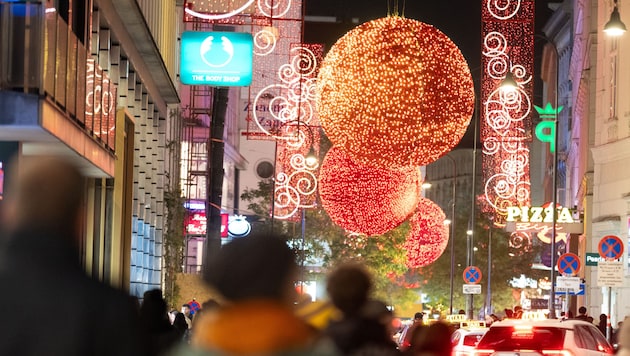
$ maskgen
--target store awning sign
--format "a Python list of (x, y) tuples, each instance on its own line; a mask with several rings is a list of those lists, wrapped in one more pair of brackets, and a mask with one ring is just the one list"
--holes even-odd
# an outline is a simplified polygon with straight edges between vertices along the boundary
[(212, 32), (186, 31), (182, 34), (181, 45), (181, 57), (180, 76), (182, 84), (193, 85), (232, 86), (248, 86), (252, 83), (253, 63), (253, 38), (250, 33), (230, 32)]

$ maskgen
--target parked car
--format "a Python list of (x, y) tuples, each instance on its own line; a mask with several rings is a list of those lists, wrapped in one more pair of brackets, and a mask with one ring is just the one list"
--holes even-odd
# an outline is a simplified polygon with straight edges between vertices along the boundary
[(551, 356), (604, 356), (614, 354), (614, 349), (596, 326), (585, 321), (571, 319), (565, 320), (555, 319), (533, 320), (508, 319), (493, 323), (489, 329), (481, 339), (475, 349), (475, 356), (536, 356), (540, 355)]
[(487, 332), (488, 328), (484, 327), (466, 328), (468, 327), (461, 327), (456, 329), (451, 336), (451, 342), (453, 347), (452, 354), (454, 356), (470, 356), (474, 355), (475, 347), (485, 333)]

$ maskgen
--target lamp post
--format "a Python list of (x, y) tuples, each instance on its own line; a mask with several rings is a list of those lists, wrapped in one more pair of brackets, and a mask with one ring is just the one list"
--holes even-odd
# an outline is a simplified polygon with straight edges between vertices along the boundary
[[(626, 25), (621, 21), (620, 14), (618, 10), (617, 0), (614, 0), (614, 7), (609, 20), (605, 25), (603, 30), (609, 37), (618, 37), (622, 35), (626, 32)], [(606, 337), (610, 342), (611, 338), (611, 332), (612, 302), (612, 291), (609, 285), (607, 300), (608, 308), (606, 333)], [(615, 56), (615, 71), (613, 74), (614, 87), (617, 88), (617, 73), (616, 73), (618, 66), (618, 56)], [(615, 97), (614, 108), (613, 108), (615, 116), (617, 115), (616, 99)]]
[[(554, 42), (545, 35), (535, 34), (534, 36), (544, 40), (553, 48), (555, 55), (556, 63), (555, 72), (556, 76), (554, 96), (554, 102), (553, 131), (553, 142), (550, 146), (552, 151), (553, 158), (552, 175), (552, 198), (551, 205), (553, 210), (552, 219), (552, 231), (550, 252), (551, 256), (550, 280), (551, 284), (549, 301), (548, 306), (550, 319), (556, 319), (555, 304), (555, 278), (556, 250), (555, 248), (557, 232), (557, 193), (558, 163), (558, 141), (559, 137), (558, 122), (558, 96), (560, 71), (559, 66), (560, 60), (558, 48)], [(507, 84), (508, 91), (511, 85), (504, 80), (501, 84), (502, 89), (507, 87), (503, 84)], [(511, 71), (505, 78), (509, 80), (508, 76), (513, 79)]]
[(449, 154), (444, 155), (451, 161), (452, 167), (452, 193), (451, 208), (450, 237), (450, 272), (449, 279), (450, 283), (449, 296), (450, 296), (449, 303), (449, 312), (452, 316), (453, 312), (453, 306), (454, 284), (454, 254), (455, 232), (455, 214), (456, 192), (456, 184), (457, 176), (456, 161)]
[(614, 0), (614, 8), (612, 14), (611, 12), (610, 20), (606, 23), (604, 27), (604, 31), (607, 35), (614, 36), (619, 36), (626, 32), (626, 28), (625, 24), (621, 21), (620, 16), (618, 9), (617, 0)]

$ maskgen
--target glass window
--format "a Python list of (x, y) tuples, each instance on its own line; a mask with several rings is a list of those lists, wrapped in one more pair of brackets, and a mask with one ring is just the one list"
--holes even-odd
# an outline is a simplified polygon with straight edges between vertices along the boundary
[(583, 348), (600, 352), (614, 353), (613, 352), (612, 348), (600, 331), (594, 326), (578, 325), (580, 326), (576, 326), (576, 333), (579, 333), (579, 336), (585, 340), (586, 340), (585, 344)]
[[(590, 327), (583, 325), (575, 325), (575, 332), (582, 340), (581, 345), (577, 345), (581, 348), (592, 350), (597, 350), (597, 342), (594, 336), (590, 331)], [(577, 335), (576, 340), (578, 339)], [(592, 328), (595, 329), (595, 327)]]
[(482, 349), (492, 349), (498, 351), (515, 350), (528, 349), (532, 350), (543, 349), (551, 350), (556, 349), (562, 349), (564, 341), (565, 331), (564, 329), (549, 327), (535, 327), (524, 329), (516, 329), (510, 326), (504, 327), (493, 327), (488, 331), (478, 344), (477, 348)]
[(484, 335), (478, 334), (469, 334), (464, 337), (463, 344), (465, 346), (475, 346), (481, 338)]

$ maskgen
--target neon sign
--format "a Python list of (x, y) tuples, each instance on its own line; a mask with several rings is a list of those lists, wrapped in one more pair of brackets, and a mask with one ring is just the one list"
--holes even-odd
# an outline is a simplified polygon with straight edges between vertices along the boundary
[[(507, 207), (507, 215), (506, 222), (530, 222), (553, 223), (553, 218), (554, 210), (552, 206), (546, 207)], [(569, 209), (564, 207), (556, 210), (558, 215), (556, 221), (558, 223), (573, 223), (575, 222)]]
[(536, 127), (535, 132), (536, 137), (542, 142), (546, 142), (550, 144), (550, 152), (554, 154), (556, 145), (555, 139), (556, 123), (557, 114), (561, 112), (564, 106), (560, 106), (554, 110), (550, 103), (547, 103), (546, 107), (542, 108), (535, 105), (533, 106), (543, 120), (548, 119), (552, 120), (541, 121)]

